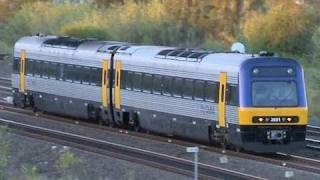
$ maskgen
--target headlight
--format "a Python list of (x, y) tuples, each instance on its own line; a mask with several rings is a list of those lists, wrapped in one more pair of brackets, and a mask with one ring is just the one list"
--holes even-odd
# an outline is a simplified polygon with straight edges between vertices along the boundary
[(288, 68), (287, 71), (288, 74), (292, 74), (293, 73), (293, 69), (292, 68)]
[(259, 69), (258, 68), (254, 68), (253, 70), (253, 74), (255, 74), (255, 75), (259, 73)]

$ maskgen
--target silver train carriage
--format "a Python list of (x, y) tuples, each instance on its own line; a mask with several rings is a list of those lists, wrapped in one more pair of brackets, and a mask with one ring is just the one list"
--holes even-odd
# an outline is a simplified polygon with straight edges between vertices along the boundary
[(214, 53), (197, 49), (187, 49), (171, 47), (148, 46), (117, 42), (52, 36), (29, 36), (22, 38), (16, 42), (14, 50), (14, 70), (12, 78), (14, 105), (21, 107), (31, 106), (35, 111), (39, 110), (52, 113), (94, 120), (111, 125), (139, 128), (154, 132), (183, 137), (204, 142), (217, 142), (258, 152), (266, 152), (289, 151), (304, 146), (304, 142), (308, 120), (308, 112), (305, 87), (302, 67), (296, 61), (284, 58), (237, 53)]

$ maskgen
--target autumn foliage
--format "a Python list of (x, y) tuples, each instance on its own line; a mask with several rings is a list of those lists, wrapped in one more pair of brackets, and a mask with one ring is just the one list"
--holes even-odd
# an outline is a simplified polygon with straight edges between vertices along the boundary
[[(262, 50), (266, 50), (297, 58), (305, 66), (305, 70), (312, 73), (306, 75), (308, 80), (310, 103), (317, 104), (320, 100), (320, 75), (316, 68), (320, 66), (318, 60), (320, 56), (320, 2), (312, 0), (308, 1), (296, 0), (0, 0), (0, 53), (11, 53), (14, 42), (22, 36), (35, 34), (39, 32), (47, 34), (65, 35), (86, 38), (94, 38), (106, 40), (125, 41), (146, 44), (207, 48), (217, 51), (228, 51), (231, 44), (236, 41), (240, 41), (246, 44), (249, 53), (256, 53)], [(313, 106), (312, 115), (320, 116), (320, 110)]]

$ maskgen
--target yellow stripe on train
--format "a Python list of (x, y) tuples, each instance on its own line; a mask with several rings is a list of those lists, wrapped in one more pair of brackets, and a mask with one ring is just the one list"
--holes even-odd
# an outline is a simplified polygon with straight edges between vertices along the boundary
[[(287, 124), (294, 125), (306, 125), (308, 122), (308, 108), (306, 107), (298, 107), (286, 108), (280, 107), (282, 108), (239, 108), (239, 125), (289, 125)], [(297, 116), (299, 119), (299, 121), (295, 123), (291, 122), (291, 123), (286, 122), (282, 123), (271, 123), (273, 122), (265, 123), (254, 123), (253, 120), (254, 117), (289, 117), (291, 116)]]

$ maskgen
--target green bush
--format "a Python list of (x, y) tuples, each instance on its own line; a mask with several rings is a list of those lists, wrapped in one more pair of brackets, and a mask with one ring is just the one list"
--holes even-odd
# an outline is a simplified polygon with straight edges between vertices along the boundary
[(22, 171), (24, 175), (26, 180), (38, 180), (39, 178), (38, 170), (36, 166), (32, 165), (23, 165), (22, 167)]
[(6, 173), (8, 162), (8, 158), (10, 146), (9, 146), (10, 144), (8, 138), (7, 128), (3, 126), (0, 126), (0, 180), (2, 180), (6, 179), (6, 177), (7, 173)]
[(271, 7), (272, 8), (265, 13), (267, 14), (259, 14), (253, 17), (248, 19), (243, 29), (243, 33), (248, 40), (250, 48), (254, 51), (258, 51), (265, 50), (276, 52), (288, 52), (292, 54), (301, 54), (306, 53), (311, 49), (308, 45), (310, 41), (312, 34), (314, 30), (314, 15), (312, 10), (306, 6), (300, 6), (296, 4), (292, 1), (283, 1)]
[[(5, 49), (1, 51), (7, 51), (12, 48), (14, 43), (22, 36), (31, 35), (41, 32), (47, 34), (59, 34), (62, 27), (75, 21), (78, 21), (83, 19), (95, 12), (96, 9), (89, 5), (62, 4), (57, 4), (49, 2), (37, 2), (35, 3), (29, 3), (22, 5), (21, 9), (17, 11), (13, 17), (9, 19), (7, 24), (2, 24), (0, 28), (0, 42), (3, 42), (9, 49), (5, 48)], [(5, 53), (11, 53), (10, 51)]]

